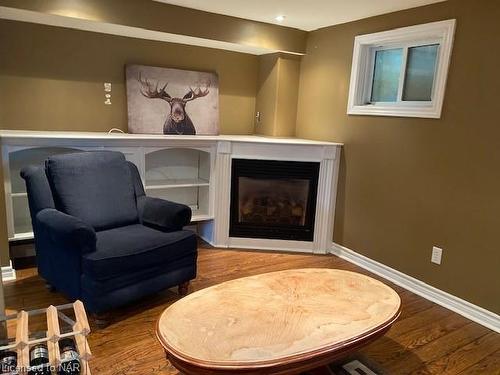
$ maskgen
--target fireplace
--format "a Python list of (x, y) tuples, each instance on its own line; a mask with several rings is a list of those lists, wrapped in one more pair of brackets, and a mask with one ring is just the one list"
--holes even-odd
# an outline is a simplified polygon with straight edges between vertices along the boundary
[(236, 237), (273, 239), (307, 241), (313, 241), (319, 169), (319, 162), (307, 162), (237, 159), (232, 159), (230, 223), (229, 236)]

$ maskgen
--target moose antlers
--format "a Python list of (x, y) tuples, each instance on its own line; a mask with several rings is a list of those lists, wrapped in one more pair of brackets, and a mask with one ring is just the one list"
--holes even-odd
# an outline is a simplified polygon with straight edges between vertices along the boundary
[(141, 88), (140, 90), (142, 95), (149, 98), (159, 98), (167, 101), (168, 103), (172, 99), (170, 95), (165, 91), (168, 84), (168, 82), (164, 85), (162, 89), (158, 90), (158, 82), (156, 82), (156, 85), (154, 89), (153, 89), (151, 84), (147, 78), (143, 80), (141, 73), (139, 73), (139, 75), (138, 79), (141, 84)]
[(197, 87), (194, 91), (190, 86), (190, 92), (184, 96), (183, 100), (185, 101), (183, 102), (188, 102), (193, 100), (197, 98), (203, 97), (209, 94), (210, 90), (209, 92), (210, 83), (209, 83), (206, 88), (207, 89), (203, 90), (199, 87)]
[(158, 80), (154, 88), (150, 81), (146, 78), (142, 77), (141, 73), (139, 73), (138, 81), (140, 82), (141, 86), (140, 91), (142, 95), (148, 98), (159, 98), (165, 100), (170, 103), (174, 100), (178, 101), (182, 101), (186, 103), (195, 99), (208, 95), (210, 91), (209, 92), (210, 82), (203, 91), (199, 86), (195, 89), (190, 87), (189, 91), (182, 99), (178, 98), (173, 98), (166, 92), (166, 88), (168, 84), (168, 81), (159, 91), (158, 86)]

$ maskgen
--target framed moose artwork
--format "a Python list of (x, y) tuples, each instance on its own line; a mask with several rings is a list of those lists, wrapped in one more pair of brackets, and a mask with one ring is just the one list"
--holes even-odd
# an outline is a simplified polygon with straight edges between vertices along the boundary
[(128, 128), (130, 133), (188, 135), (217, 135), (219, 127), (219, 101), (218, 76), (214, 73), (200, 72), (147, 66), (137, 65), (126, 65), (127, 102), (128, 106)]

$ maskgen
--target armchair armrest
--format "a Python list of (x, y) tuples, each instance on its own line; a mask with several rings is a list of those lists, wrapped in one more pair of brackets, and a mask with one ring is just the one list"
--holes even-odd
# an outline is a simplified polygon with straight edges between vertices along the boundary
[(49, 208), (40, 211), (36, 216), (37, 225), (40, 231), (43, 231), (46, 237), (53, 243), (62, 248), (67, 248), (76, 249), (82, 253), (88, 253), (96, 250), (96, 235), (95, 231), (92, 227), (81, 220), (73, 216), (65, 214), (55, 209)]
[(139, 215), (141, 220), (144, 224), (149, 225), (164, 231), (172, 231), (181, 230), (186, 225), (190, 223), (192, 213), (190, 207), (185, 205), (153, 197), (141, 196), (137, 200)]

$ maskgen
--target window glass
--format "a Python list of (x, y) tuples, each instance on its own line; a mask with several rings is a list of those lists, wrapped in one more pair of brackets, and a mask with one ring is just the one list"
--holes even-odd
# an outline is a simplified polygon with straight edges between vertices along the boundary
[(375, 58), (375, 62), (372, 87), (371, 100), (373, 102), (393, 102), (397, 101), (398, 92), (402, 61), (403, 53), (402, 47), (397, 49), (376, 50)]
[(405, 80), (403, 92), (403, 101), (432, 101), (432, 91), (439, 44), (435, 44), (431, 45), (412, 47), (408, 49), (407, 64), (405, 75)]

